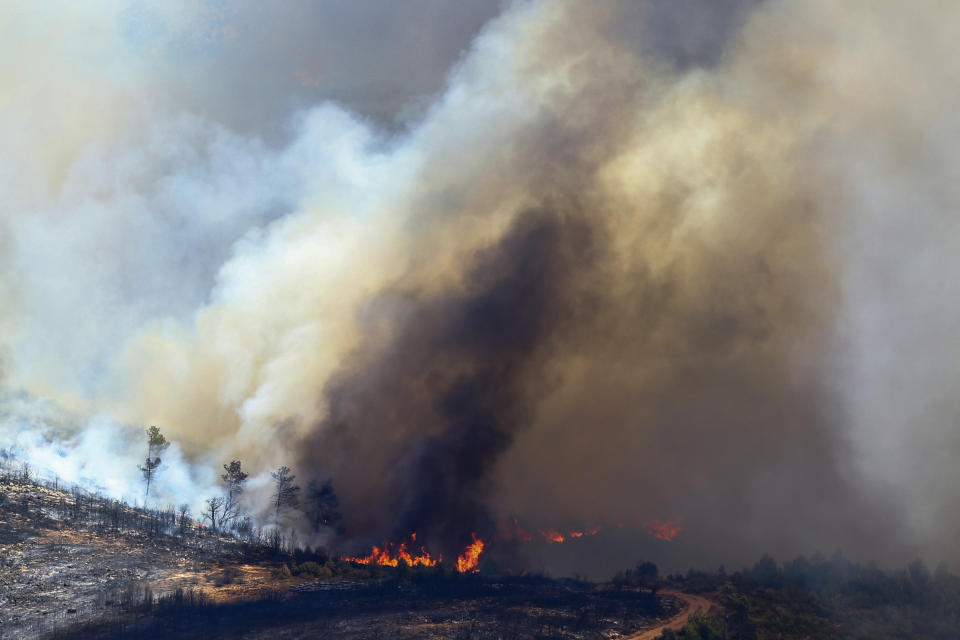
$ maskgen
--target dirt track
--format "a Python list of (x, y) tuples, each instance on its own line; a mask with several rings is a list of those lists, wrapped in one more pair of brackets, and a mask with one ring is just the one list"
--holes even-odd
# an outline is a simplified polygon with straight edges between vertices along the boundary
[(684, 607), (680, 613), (657, 627), (630, 635), (624, 636), (623, 640), (657, 640), (665, 629), (679, 630), (685, 626), (692, 615), (698, 612), (707, 613), (714, 603), (705, 597), (673, 591), (662, 591), (662, 595), (670, 595), (684, 602)]

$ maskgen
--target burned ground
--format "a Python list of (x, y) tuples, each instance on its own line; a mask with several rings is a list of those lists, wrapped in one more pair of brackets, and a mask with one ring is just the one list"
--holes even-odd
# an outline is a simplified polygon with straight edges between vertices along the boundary
[(0, 638), (32, 637), (93, 620), (123, 615), (129, 608), (151, 601), (186, 596), (190, 601), (225, 600), (252, 595), (274, 588), (271, 573), (276, 566), (263, 552), (233, 538), (217, 535), (190, 522), (182, 528), (173, 512), (147, 511), (78, 490), (67, 491), (54, 485), (45, 486), (22, 476), (4, 475), (0, 480)]
[(158, 638), (330, 638), (353, 640), (424, 638), (500, 639), (567, 638), (613, 638), (649, 628), (675, 613), (680, 604), (671, 597), (654, 602), (648, 594), (611, 590), (541, 579), (490, 579), (472, 576), (458, 579), (426, 580), (403, 584), (395, 582), (342, 584), (340, 588), (318, 588), (293, 595), (217, 606), (197, 606), (165, 612), (144, 619), (89, 626), (61, 638), (121, 638), (135, 635), (139, 639)]
[(457, 573), (450, 567), (366, 567), (329, 558), (321, 553), (290, 549), (265, 537), (242, 539), (213, 532), (179, 516), (172, 510), (144, 510), (77, 489), (66, 490), (55, 483), (41, 483), (21, 472), (0, 475), (0, 638), (181, 638), (207, 637), (280, 638), (315, 637), (354, 639), (389, 638), (589, 638), (614, 637), (649, 627), (679, 607), (675, 600), (574, 581), (559, 581), (537, 576), (517, 577)]

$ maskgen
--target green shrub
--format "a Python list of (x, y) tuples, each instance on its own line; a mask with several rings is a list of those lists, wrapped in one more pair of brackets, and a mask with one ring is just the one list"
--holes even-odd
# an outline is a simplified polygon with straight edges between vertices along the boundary
[(295, 566), (292, 571), (296, 576), (304, 575), (316, 578), (329, 578), (333, 575), (331, 571), (328, 567), (322, 566), (313, 561), (308, 561)]

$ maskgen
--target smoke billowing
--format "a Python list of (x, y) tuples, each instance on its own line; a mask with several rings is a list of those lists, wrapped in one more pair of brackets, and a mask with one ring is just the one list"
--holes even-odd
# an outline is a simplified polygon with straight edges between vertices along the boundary
[[(141, 4), (8, 9), (6, 44), (33, 64), (0, 67), (10, 97), (0, 104), (4, 199), (0, 236), (0, 370), (5, 371), (4, 424), (15, 424), (10, 397), (43, 396), (79, 418), (64, 428), (29, 423), (70, 446), (91, 440), (90, 418), (131, 426), (161, 424), (197, 470), (239, 457), (262, 479), (272, 467), (289, 463), (301, 480), (333, 478), (344, 514), (343, 548), (417, 532), (444, 552), (516, 515), (542, 527), (682, 517), (686, 529), (671, 550), (673, 562), (737, 562), (759, 554), (842, 550), (881, 562), (919, 555), (956, 560), (958, 415), (953, 327), (958, 319), (955, 117), (960, 67), (952, 55), (960, 11), (943, 3), (721, 2), (563, 2), (409, 3), (385, 16), (379, 2), (258, 9), (241, 2), (201, 11), (172, 4), (151, 14)], [(210, 473), (189, 471), (178, 493), (211, 491)], [(606, 549), (584, 562), (633, 561), (636, 549)], [(445, 31), (435, 14), (439, 5), (458, 26)]]
[(487, 507), (492, 469), (513, 444), (515, 435), (533, 421), (532, 401), (549, 390), (540, 376), (542, 364), (565, 338), (563, 315), (580, 316), (593, 296), (582, 281), (584, 272), (589, 272), (595, 246), (590, 227), (565, 205), (557, 204), (552, 209), (524, 212), (495, 245), (481, 250), (469, 261), (462, 286), (433, 294), (397, 287), (374, 302), (376, 322), (387, 321), (386, 338), (363, 343), (348, 359), (343, 374), (333, 377), (326, 390), (330, 411), (309, 439), (309, 453), (300, 460), (302, 468), (329, 469), (341, 482), (350, 520), (357, 526), (380, 530), (393, 527), (395, 540), (416, 531), (421, 540), (447, 546), (447, 556), (474, 532), (487, 537), (495, 528)]

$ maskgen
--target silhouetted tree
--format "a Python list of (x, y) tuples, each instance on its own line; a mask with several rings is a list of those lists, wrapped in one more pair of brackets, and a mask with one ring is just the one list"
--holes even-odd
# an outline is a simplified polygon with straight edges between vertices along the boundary
[(226, 499), (220, 496), (215, 496), (206, 500), (207, 508), (202, 515), (205, 520), (209, 520), (214, 531), (216, 531), (218, 527), (218, 523), (222, 524), (222, 510)]
[(239, 499), (244, 491), (244, 486), (249, 474), (242, 471), (240, 460), (234, 460), (227, 464), (222, 465), (226, 473), (221, 476), (227, 488), (226, 500), (224, 506), (224, 521), (228, 523), (235, 521), (240, 516), (239, 505)]
[(185, 531), (189, 523), (190, 511), (190, 506), (186, 503), (181, 503), (178, 508), (178, 512), (179, 526), (180, 532), (182, 535)]
[(779, 587), (782, 581), (780, 570), (776, 561), (767, 554), (765, 552), (749, 573), (750, 577), (762, 587), (772, 588)]
[(271, 472), (271, 477), (274, 479), (275, 489), (273, 496), (273, 503), (275, 507), (275, 524), (279, 527), (279, 516), (282, 509), (293, 507), (297, 504), (300, 487), (294, 483), (295, 477), (291, 472), (290, 468), (281, 465), (276, 472)]
[(342, 516), (338, 510), (339, 502), (332, 484), (332, 480), (328, 479), (322, 484), (315, 480), (311, 480), (307, 490), (308, 512), (315, 532), (319, 532), (321, 527), (328, 527), (338, 529)]
[(637, 585), (641, 590), (646, 587), (655, 595), (658, 584), (658, 577), (659, 573), (657, 565), (649, 561), (645, 561), (637, 564), (634, 575), (636, 576)]
[(146, 506), (149, 496), (150, 489), (152, 481), (162, 462), (159, 454), (168, 448), (170, 444), (162, 434), (157, 426), (152, 426), (146, 431), (148, 439), (148, 452), (143, 465), (138, 465), (145, 482), (145, 494), (144, 505)]

